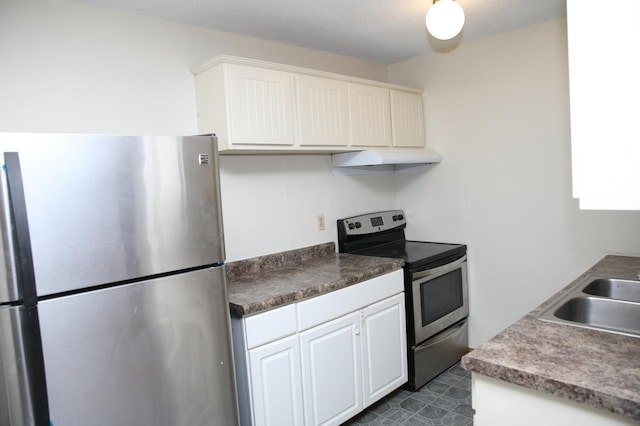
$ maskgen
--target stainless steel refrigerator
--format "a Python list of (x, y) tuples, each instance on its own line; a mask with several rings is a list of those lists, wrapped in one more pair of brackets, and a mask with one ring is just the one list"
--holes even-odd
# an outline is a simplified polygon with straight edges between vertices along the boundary
[(215, 137), (173, 137), (0, 134), (2, 156), (0, 284), (0, 425), (85, 426), (237, 425), (238, 421), (224, 265), (224, 250), (220, 200), (218, 162)]

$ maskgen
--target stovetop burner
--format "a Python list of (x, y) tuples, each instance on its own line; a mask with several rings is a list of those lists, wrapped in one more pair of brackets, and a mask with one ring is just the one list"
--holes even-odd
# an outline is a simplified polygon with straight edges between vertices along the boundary
[(428, 265), (433, 268), (436, 263), (449, 263), (452, 258), (458, 258), (465, 254), (466, 250), (466, 246), (461, 244), (453, 244), (429, 242), (411, 241), (403, 241), (395, 243), (377, 246), (362, 250), (355, 254), (381, 257), (402, 258), (405, 262), (405, 266), (409, 269), (418, 269)]
[(406, 219), (403, 211), (398, 210), (366, 214), (344, 219), (338, 220), (338, 239), (340, 252), (371, 256), (399, 258), (404, 259), (406, 269), (418, 269), (426, 266), (435, 267), (439, 264), (445, 264), (456, 258), (463, 256), (466, 252), (466, 245), (433, 242), (407, 241), (404, 234)]

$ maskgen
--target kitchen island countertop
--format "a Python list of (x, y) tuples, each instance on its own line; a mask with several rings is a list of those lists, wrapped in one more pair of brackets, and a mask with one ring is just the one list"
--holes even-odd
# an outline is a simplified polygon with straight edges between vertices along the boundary
[(537, 318), (538, 314), (565, 294), (573, 284), (589, 275), (601, 275), (615, 278), (636, 279), (640, 270), (640, 257), (615, 256), (611, 255), (604, 258), (589, 270), (537, 308), (462, 358), (462, 366), (469, 371), (584, 404), (640, 421), (640, 338), (632, 337), (543, 321)]
[(310, 247), (233, 262), (226, 264), (228, 293), (231, 315), (238, 318), (254, 314), (340, 289), (375, 277), (402, 268), (404, 263), (402, 259), (383, 258), (340, 253), (335, 253), (335, 243), (326, 243)]

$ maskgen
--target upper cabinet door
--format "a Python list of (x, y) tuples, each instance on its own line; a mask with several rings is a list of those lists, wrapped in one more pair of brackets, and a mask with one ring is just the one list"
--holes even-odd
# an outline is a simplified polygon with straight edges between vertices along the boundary
[[(637, 42), (640, 38), (640, 2), (636, 0), (619, 0), (614, 8), (602, 8), (602, 3), (594, 0), (567, 0), (568, 48), (570, 93), (573, 196), (580, 199), (580, 209), (624, 210), (640, 210), (640, 168), (637, 163), (640, 156), (640, 132), (637, 103), (640, 98), (640, 64), (637, 59)], [(597, 21), (597, 31), (593, 26)]]
[(347, 146), (349, 141), (347, 107), (347, 98), (348, 94), (347, 83), (343, 81), (300, 75), (295, 75), (300, 139), (300, 145), (331, 146)]
[(425, 146), (425, 128), (424, 123), (423, 100), (421, 95), (417, 94), (392, 90), (391, 93), (391, 112), (393, 127), (393, 147), (419, 147), (421, 148)]
[(229, 112), (230, 138), (233, 145), (284, 145), (291, 146), (295, 143), (293, 117), (293, 78), (291, 74), (283, 72), (242, 66), (229, 65), (227, 69), (227, 76), (229, 84)]
[(390, 100), (390, 92), (388, 89), (358, 84), (349, 84), (349, 96), (351, 127), (351, 146), (376, 147), (392, 147), (392, 142)]

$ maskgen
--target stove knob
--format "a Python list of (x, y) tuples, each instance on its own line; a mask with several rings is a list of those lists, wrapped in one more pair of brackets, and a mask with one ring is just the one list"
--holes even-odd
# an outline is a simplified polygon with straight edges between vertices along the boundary
[(399, 220), (399, 216), (398, 215), (394, 215), (392, 218), (392, 219), (394, 222)]
[(355, 224), (353, 223), (349, 223), (348, 226), (349, 229), (352, 230), (355, 228)]
[(362, 224), (361, 226), (361, 222), (356, 222), (355, 225), (355, 227), (359, 229), (360, 227), (361, 229)]
[(398, 216), (398, 220), (403, 220), (404, 218), (405, 217), (401, 214), (399, 215)]

